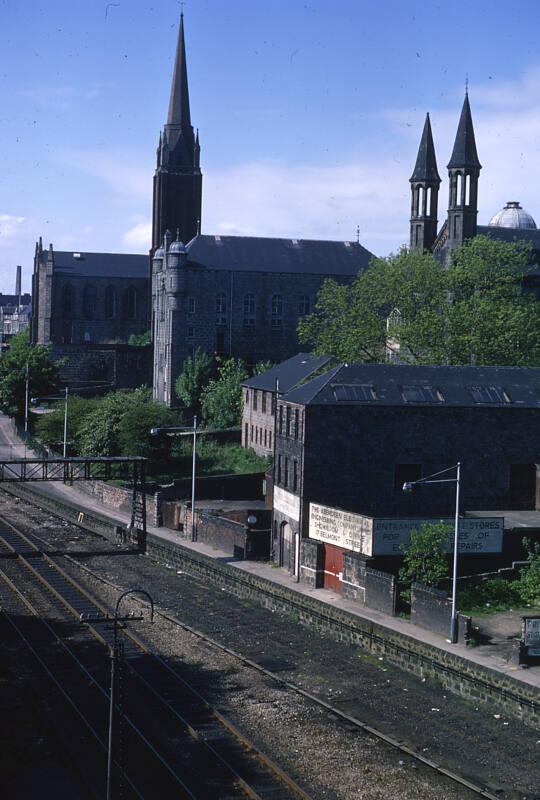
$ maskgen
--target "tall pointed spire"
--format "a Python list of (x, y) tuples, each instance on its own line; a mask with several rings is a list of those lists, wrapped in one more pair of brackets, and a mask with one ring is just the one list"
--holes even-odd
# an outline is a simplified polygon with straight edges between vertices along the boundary
[(468, 168), (481, 169), (476, 147), (475, 136), (468, 94), (467, 89), (465, 96), (451, 158), (447, 166), (448, 169), (463, 168)]
[(427, 113), (418, 153), (414, 170), (412, 175), (409, 181), (441, 181), (438, 171), (429, 113)]
[(168, 114), (167, 125), (171, 125), (178, 126), (184, 129), (191, 126), (188, 83), (184, 31), (184, 18), (183, 13), (181, 15), (172, 84)]

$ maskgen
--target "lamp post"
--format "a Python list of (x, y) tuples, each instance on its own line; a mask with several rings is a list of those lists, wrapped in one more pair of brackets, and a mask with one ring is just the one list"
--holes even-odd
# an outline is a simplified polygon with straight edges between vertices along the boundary
[[(454, 537), (453, 554), (452, 597), (450, 639), (450, 643), (455, 644), (458, 640), (457, 593), (458, 554), (459, 540), (459, 526), (461, 463), (459, 462), (455, 465), (421, 479), (414, 481), (404, 482), (402, 489), (405, 492), (411, 492), (415, 486), (446, 483), (455, 483), (456, 487), (455, 504)], [(443, 475), (453, 470), (457, 471), (454, 478), (438, 478)]]
[(65, 402), (64, 425), (64, 429), (63, 452), (63, 457), (66, 458), (67, 456), (67, 444), (68, 422), (68, 404), (69, 390), (67, 386), (65, 388)]
[(112, 780), (114, 739), (115, 695), (117, 672), (117, 664), (121, 655), (118, 637), (119, 623), (142, 620), (144, 616), (131, 613), (121, 617), (119, 613), (120, 604), (125, 597), (132, 594), (140, 594), (145, 596), (151, 605), (150, 622), (153, 622), (154, 612), (154, 606), (153, 599), (147, 591), (140, 589), (131, 589), (123, 592), (119, 597), (116, 603), (114, 615), (107, 614), (91, 613), (80, 615), (80, 622), (92, 624), (101, 623), (112, 623), (113, 633), (113, 642), (110, 648), (111, 671), (110, 676), (109, 711), (107, 761), (107, 779), (106, 800), (112, 800)]

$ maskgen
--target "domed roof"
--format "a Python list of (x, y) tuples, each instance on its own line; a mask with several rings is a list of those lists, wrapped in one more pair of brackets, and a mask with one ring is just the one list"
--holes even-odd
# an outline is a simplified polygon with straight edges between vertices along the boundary
[(186, 252), (186, 248), (183, 242), (176, 240), (171, 245), (169, 249), (169, 253), (176, 253), (183, 254)]
[(493, 216), (489, 223), (489, 227), (498, 227), (518, 229), (536, 229), (537, 226), (532, 216), (522, 208), (519, 202), (513, 201), (507, 203), (503, 209)]
[(159, 247), (155, 252), (153, 258), (158, 260), (163, 260), (165, 254), (164, 249), (163, 247)]

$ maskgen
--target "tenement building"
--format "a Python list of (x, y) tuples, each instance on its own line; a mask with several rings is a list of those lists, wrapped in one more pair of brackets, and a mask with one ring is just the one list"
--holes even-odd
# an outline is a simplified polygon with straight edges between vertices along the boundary
[(152, 335), (154, 346), (154, 397), (168, 403), (174, 403), (174, 384), (185, 360), (199, 347), (210, 353), (242, 357), (249, 363), (265, 360), (280, 361), (298, 352), (297, 326), (299, 319), (312, 311), (320, 285), (329, 276), (340, 282), (351, 282), (356, 274), (367, 266), (372, 254), (356, 241), (325, 241), (201, 234), (201, 209), (202, 181), (199, 138), (191, 123), (183, 18), (180, 27), (167, 121), (159, 139), (154, 185), (152, 251)]
[(242, 447), (253, 449), (258, 455), (271, 457), (274, 451), (275, 429), (276, 399), (327, 366), (331, 359), (326, 356), (317, 356), (306, 353), (298, 353), (297, 355), (243, 382)]
[[(273, 535), (275, 560), (297, 573), (301, 538), (308, 537), (324, 542), (328, 575), (339, 576), (344, 550), (355, 550), (367, 556), (399, 557), (411, 529), (423, 518), (452, 520), (455, 507), (455, 484), (431, 485), (418, 492), (403, 492), (403, 484), (420, 479), (461, 462), (461, 508), (467, 516), (475, 512), (495, 518), (510, 509), (533, 510), (539, 506), (537, 467), (540, 462), (540, 369), (501, 367), (436, 367), (366, 364), (338, 366), (292, 389), (278, 399), (275, 446)], [(500, 549), (496, 534), (503, 524), (490, 519), (469, 525)]]

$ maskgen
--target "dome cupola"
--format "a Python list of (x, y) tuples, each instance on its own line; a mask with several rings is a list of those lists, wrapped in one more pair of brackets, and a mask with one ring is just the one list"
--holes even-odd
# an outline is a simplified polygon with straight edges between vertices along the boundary
[(511, 201), (506, 204), (504, 208), (495, 214), (489, 222), (489, 227), (497, 227), (517, 229), (537, 229), (535, 221), (531, 215), (521, 207), (520, 203), (516, 201)]

